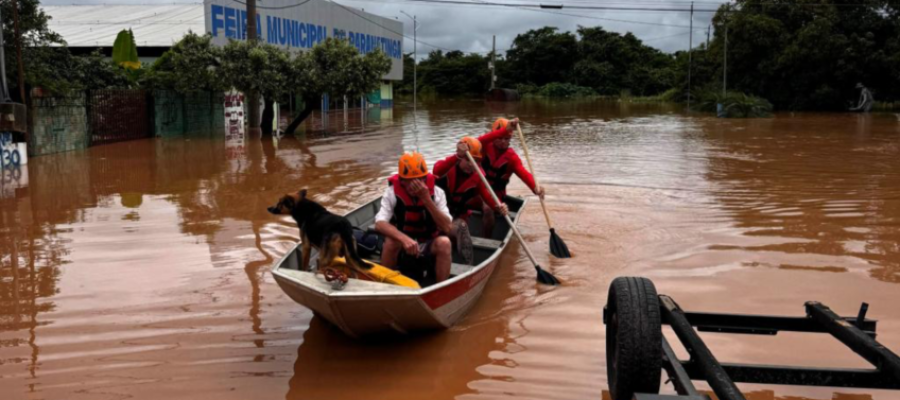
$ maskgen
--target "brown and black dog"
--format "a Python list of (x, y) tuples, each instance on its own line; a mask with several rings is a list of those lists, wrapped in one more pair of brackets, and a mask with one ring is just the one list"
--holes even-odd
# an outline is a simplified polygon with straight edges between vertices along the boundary
[(282, 197), (275, 206), (268, 207), (269, 212), (276, 215), (291, 215), (299, 227), (302, 241), (302, 258), (300, 270), (305, 271), (309, 269), (310, 251), (312, 246), (318, 250), (318, 267), (323, 268), (332, 264), (334, 258), (343, 255), (348, 264), (358, 269), (367, 270), (372, 267), (357, 254), (353, 234), (353, 226), (345, 217), (336, 215), (328, 211), (321, 205), (307, 198), (307, 190), (304, 189), (295, 194), (288, 194)]

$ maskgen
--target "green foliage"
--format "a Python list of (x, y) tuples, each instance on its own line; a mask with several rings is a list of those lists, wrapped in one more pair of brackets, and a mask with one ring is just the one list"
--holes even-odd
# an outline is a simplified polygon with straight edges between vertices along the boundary
[[(416, 75), (415, 64), (412, 53), (403, 54), (403, 80), (400, 82), (395, 82), (395, 85), (394, 89), (397, 94), (412, 94), (414, 87), (413, 83), (414, 79), (414, 75)], [(421, 78), (419, 78), (420, 84), (421, 82)]]
[(600, 27), (579, 27), (577, 31), (580, 38), (578, 42), (578, 60), (574, 66), (574, 83), (592, 88), (599, 93), (605, 95), (617, 95), (626, 90), (638, 96), (658, 94), (672, 87), (675, 83), (674, 64), (674, 58), (644, 44), (630, 32), (624, 35), (606, 31)]
[[(40, 86), (50, 88), (64, 89), (73, 85), (70, 79), (71, 71), (58, 70), (57, 66), (71, 66), (71, 59), (67, 51), (63, 52), (47, 46), (54, 45), (61, 45), (65, 43), (61, 36), (51, 31), (47, 26), (50, 17), (44, 13), (40, 6), (39, 0), (19, 0), (19, 22), (22, 39), (22, 54), (26, 87)], [(12, 8), (10, 1), (1, 1), (0, 6), (4, 20), (2, 24), (7, 77), (7, 82), (10, 88), (10, 93), (14, 99), (18, 99), (18, 84), (14, 26), (11, 22)]]
[[(851, 6), (842, 6), (839, 0), (738, 0), (735, 4), (720, 7), (713, 21), (716, 33), (709, 49), (694, 50), (693, 89), (713, 85), (721, 86), (723, 67), (724, 35), (726, 24), (728, 28), (728, 88), (769, 98), (777, 108), (796, 110), (805, 109), (843, 110), (860, 95), (854, 84), (862, 82), (871, 89), (878, 100), (900, 100), (900, 3), (890, 0), (870, 0)], [(679, 57), (679, 71), (687, 71), (687, 55)], [(679, 72), (679, 87), (686, 88), (686, 73)], [(816, 4), (807, 8), (798, 5)]]
[(541, 97), (554, 98), (574, 98), (587, 97), (597, 95), (592, 88), (579, 86), (567, 83), (561, 83), (553, 82), (543, 86), (537, 91), (536, 95)]
[[(335, 99), (345, 95), (354, 98), (370, 92), (380, 87), (381, 77), (390, 70), (391, 60), (380, 50), (361, 55), (348, 41), (330, 38), (313, 47), (312, 51), (294, 54), (269, 44), (232, 41), (221, 50), (221, 60), (215, 73), (210, 73), (210, 78), (218, 76), (221, 81), (244, 92), (255, 90), (268, 99), (283, 100), (290, 92), (314, 97), (327, 93)], [(208, 66), (207, 71), (214, 67), (215, 51), (196, 63)], [(214, 81), (208, 81), (209, 85), (213, 85)]]
[(732, 92), (730, 91), (723, 95), (720, 91), (708, 90), (704, 90), (697, 94), (700, 110), (710, 112), (717, 112), (718, 108), (718, 104), (722, 104), (725, 117), (734, 118), (754, 118), (767, 117), (771, 116), (773, 107), (771, 103), (762, 98), (739, 92)]
[(579, 57), (577, 36), (569, 32), (558, 33), (557, 28), (548, 26), (517, 35), (507, 53), (504, 75), (509, 76), (518, 83), (528, 83), (538, 85), (542, 85), (552, 82), (571, 82), (571, 72)]
[[(496, 64), (499, 87), (517, 87), (521, 95), (534, 94), (543, 86), (552, 83), (564, 83), (592, 89), (594, 94), (617, 95), (625, 91), (641, 96), (654, 95), (664, 92), (677, 83), (674, 57), (646, 46), (632, 34), (623, 35), (606, 31), (599, 27), (591, 28), (579, 27), (576, 35), (569, 32), (559, 32), (554, 27), (544, 27), (518, 35), (505, 57), (497, 57)], [(434, 51), (419, 63), (419, 89), (443, 95), (482, 95), (490, 86), (489, 55), (467, 54), (457, 51), (448, 52)], [(412, 57), (405, 57), (404, 81), (400, 86), (402, 93), (412, 93)], [(546, 93), (568, 95), (568, 89), (550, 87)]]
[(490, 72), (488, 68), (489, 58), (474, 53), (467, 55), (460, 51), (453, 51), (444, 53), (438, 49), (430, 53), (428, 57), (419, 64), (418, 72), (420, 81), (420, 90), (429, 90), (444, 95), (482, 95), (489, 87)]
[(329, 38), (316, 46), (308, 53), (309, 61), (296, 61), (295, 66), (301, 71), (296, 72), (297, 82), (294, 82), (295, 86), (307, 85), (309, 91), (317, 93), (327, 93), (336, 99), (345, 96), (349, 98), (355, 98), (370, 92), (380, 87), (381, 77), (389, 71), (391, 66), (391, 61), (380, 49), (361, 56), (356, 48), (349, 41), (333, 38)]
[(529, 84), (517, 84), (515, 88), (519, 94), (523, 96), (536, 94), (540, 89), (538, 86)]
[(291, 90), (290, 84), (294, 64), (291, 59), (289, 53), (275, 46), (255, 41), (232, 41), (223, 47), (221, 62), (218, 70), (221, 78), (235, 88), (245, 93), (256, 91), (267, 99), (282, 100)]
[(78, 73), (77, 80), (79, 89), (87, 89), (133, 88), (139, 86), (134, 77), (126, 70), (118, 66), (112, 61), (101, 54), (99, 50), (87, 56), (75, 57)]
[(113, 61), (118, 65), (124, 68), (132, 69), (132, 70), (141, 68), (141, 64), (138, 58), (137, 49), (133, 33), (130, 29), (126, 30), (123, 29), (117, 36), (114, 42), (112, 57)]
[(222, 53), (221, 49), (212, 45), (210, 35), (198, 35), (189, 31), (182, 39), (155, 61), (148, 71), (142, 83), (146, 87), (154, 89), (171, 90), (186, 94), (209, 91), (222, 91), (230, 88), (219, 75), (217, 71)]

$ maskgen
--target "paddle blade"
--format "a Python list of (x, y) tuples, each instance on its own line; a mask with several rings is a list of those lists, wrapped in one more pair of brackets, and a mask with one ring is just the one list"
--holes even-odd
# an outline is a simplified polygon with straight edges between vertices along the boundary
[(551, 228), (550, 231), (550, 251), (552, 255), (558, 258), (571, 258), (571, 255), (567, 246), (561, 238), (556, 234), (555, 229)]
[(537, 265), (535, 266), (537, 273), (537, 278), (538, 282), (543, 284), (550, 285), (559, 285), (561, 282), (554, 276)]

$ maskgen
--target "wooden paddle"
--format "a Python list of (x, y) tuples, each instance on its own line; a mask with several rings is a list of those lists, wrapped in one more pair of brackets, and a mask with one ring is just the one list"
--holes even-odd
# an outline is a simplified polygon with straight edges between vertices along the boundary
[[(562, 239), (558, 236), (553, 227), (551, 221), (548, 211), (545, 205), (544, 198), (539, 196), (540, 203), (550, 232), (550, 250), (551, 254), (558, 258), (572, 258), (567, 246)], [(531, 172), (536, 185), (538, 185), (537, 179), (530, 157), (525, 139), (521, 129), (521, 121), (517, 126), (517, 132), (522, 145), (525, 156), (528, 164), (529, 170)]]
[[(513, 221), (508, 214), (504, 216), (508, 224), (521, 244), (536, 270), (538, 282), (550, 285), (559, 285), (560, 281), (554, 276), (540, 267)], [(479, 167), (479, 165), (467, 150), (465, 153), (469, 161), (474, 167), (475, 170), (482, 182), (488, 189), (495, 203), (495, 204), (502, 204), (496, 195)]]

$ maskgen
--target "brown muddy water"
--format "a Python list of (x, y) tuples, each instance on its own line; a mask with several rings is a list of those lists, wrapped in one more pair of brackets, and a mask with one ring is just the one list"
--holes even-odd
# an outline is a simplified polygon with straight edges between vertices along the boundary
[[(357, 120), (331, 130), (278, 141), (250, 139), (241, 147), (225, 146), (221, 132), (184, 138), (133, 141), (31, 159), (27, 168), (5, 173), (0, 204), (0, 389), (2, 399), (497, 399), (598, 399), (606, 395), (603, 311), (609, 282), (618, 275), (647, 276), (688, 310), (803, 316), (805, 300), (820, 300), (842, 314), (854, 314), (862, 301), (871, 303), (869, 317), (879, 319), (879, 341), (900, 351), (900, 121), (893, 115), (782, 114), (763, 120), (721, 120), (705, 115), (688, 115), (670, 106), (591, 103), (486, 105), (478, 101), (421, 106), (415, 122), (407, 105), (369, 118), (363, 132)], [(347, 211), (380, 194), (401, 150), (419, 146), (431, 162), (449, 153), (460, 134), (480, 134), (497, 115), (520, 115), (557, 226), (576, 258), (559, 260), (549, 257), (547, 230), (537, 202), (529, 204), (521, 226), (543, 265), (566, 283), (558, 288), (539, 287), (522, 248), (511, 245), (476, 308), (460, 324), (447, 331), (390, 341), (362, 342), (350, 340), (283, 294), (269, 273), (272, 266), (298, 239), (298, 229), (290, 219), (271, 216), (264, 209), (284, 193), (304, 188), (334, 211)], [(720, 361), (832, 367), (867, 367), (863, 360), (825, 335), (780, 334), (774, 337), (703, 334)], [(900, 399), (900, 392), (779, 386), (739, 385), (753, 399)], [(521, 182), (512, 192), (524, 194)]]

